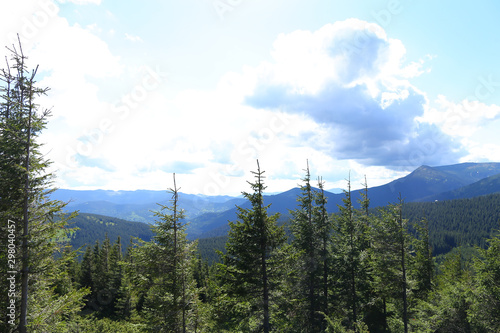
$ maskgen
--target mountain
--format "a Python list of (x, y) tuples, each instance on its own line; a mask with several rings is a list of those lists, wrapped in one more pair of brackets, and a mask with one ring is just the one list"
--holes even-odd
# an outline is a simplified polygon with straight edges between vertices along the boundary
[[(405, 204), (403, 211), (404, 217), (415, 223), (425, 218), (429, 221), (430, 241), (433, 255), (445, 254), (458, 246), (470, 247), (475, 246), (486, 247), (486, 240), (498, 232), (500, 217), (500, 192), (476, 197), (435, 202), (412, 202)], [(224, 247), (227, 240), (227, 226), (221, 227), (206, 234), (211, 237), (199, 239), (198, 247), (202, 258), (212, 263), (219, 259), (214, 250), (224, 251)], [(500, 175), (494, 177), (500, 179)]]
[(331, 193), (338, 194), (343, 193), (343, 189), (341, 188), (330, 188), (332, 189), (327, 189), (326, 191)]
[(438, 201), (459, 199), (476, 197), (481, 196), (488, 195), (494, 193), (500, 192), (500, 174), (496, 174), (498, 175), (491, 176), (466, 186), (450, 191), (427, 197), (418, 201)]
[(498, 234), (500, 217), (500, 193), (495, 193), (469, 198), (463, 198), (443, 201), (423, 202), (413, 202), (405, 204), (403, 211), (404, 217), (409, 219), (410, 222), (420, 220), (425, 217), (429, 223), (430, 238), (434, 254), (442, 254), (447, 252), (457, 246), (479, 246), (484, 248), (486, 245), (486, 239), (491, 238), (494, 234)]
[[(405, 202), (428, 201), (434, 201), (437, 195), (460, 189), (491, 176), (500, 174), (500, 163), (464, 163), (454, 165), (434, 167), (426, 166), (421, 166), (408, 175), (384, 185), (369, 188), (368, 193), (371, 208), (377, 207), (396, 202), (400, 193)], [(192, 220), (193, 224), (201, 226), (196, 233), (190, 234), (190, 237), (198, 237), (202, 238), (220, 236), (226, 234), (229, 229), (227, 223), (236, 219), (236, 208), (224, 212), (207, 214), (198, 216)], [(301, 194), (298, 187), (279, 194), (264, 197), (265, 205), (270, 204), (269, 213), (280, 212), (285, 220), (289, 215), (288, 211), (297, 209), (296, 197)], [(328, 199), (327, 209), (331, 213), (338, 212), (338, 205), (342, 205), (343, 194), (324, 192)], [(470, 188), (462, 190), (461, 198), (473, 198), (477, 192)], [(352, 196), (355, 206), (358, 206), (357, 201), (361, 196), (361, 190), (354, 190)], [(491, 185), (490, 191), (484, 190), (481, 195), (499, 192)], [(248, 204), (244, 203), (241, 207), (248, 208)]]
[[(455, 165), (435, 167), (421, 166), (406, 176), (381, 186), (373, 187), (368, 189), (371, 207), (384, 206), (388, 203), (396, 201), (400, 192), (407, 203), (406, 210), (410, 219), (418, 219), (425, 215), (433, 227), (435, 249), (437, 253), (445, 252), (455, 245), (463, 243), (478, 244), (477, 239), (486, 237), (500, 216), (496, 209), (500, 200), (500, 189), (500, 163), (465, 163)], [(102, 241), (106, 232), (113, 243), (119, 234), (125, 247), (131, 235), (148, 240), (152, 234), (148, 224), (125, 221), (119, 218), (86, 213), (93, 210), (116, 216), (122, 214), (129, 219), (152, 219), (151, 209), (159, 209), (151, 200), (166, 204), (171, 199), (166, 191), (80, 191), (58, 190), (52, 198), (66, 201), (73, 199), (68, 205), (70, 211), (78, 208), (82, 213), (71, 222), (80, 229), (72, 240), (72, 244), (77, 247), (86, 244), (94, 245), (96, 239)], [(185, 194), (180, 193), (180, 205), (190, 214), (188, 232), (190, 239), (200, 238), (200, 244), (212, 244), (216, 236), (217, 244), (222, 243), (229, 229), (228, 222), (236, 220), (237, 205), (247, 209), (250, 205), (245, 199), (225, 196), (215, 197)], [(297, 208), (297, 197), (301, 192), (298, 187), (275, 195), (265, 195), (264, 204), (270, 204), (269, 213), (281, 213), (280, 223), (285, 223), (289, 217), (289, 211)], [(337, 205), (341, 205), (344, 194), (324, 192), (328, 199), (327, 209), (331, 213), (337, 212)], [(353, 201), (360, 197), (360, 190), (352, 191)], [(469, 231), (479, 226), (480, 230), (471, 235)]]
[(92, 246), (98, 241), (102, 244), (106, 234), (112, 243), (116, 242), (117, 237), (120, 236), (122, 245), (122, 251), (125, 251), (130, 244), (131, 237), (137, 237), (145, 241), (149, 241), (153, 235), (149, 224), (138, 222), (132, 222), (112, 217), (93, 214), (81, 213), (68, 222), (68, 228), (78, 228), (71, 236), (69, 241), (75, 250), (81, 247)]
[[(453, 165), (433, 167), (429, 166), (421, 166), (406, 176), (384, 185), (368, 188), (368, 194), (371, 207), (383, 206), (397, 201), (400, 194), (406, 202), (444, 200), (458, 198), (467, 198), (497, 192), (499, 179), (493, 176), (500, 174), (500, 163), (463, 163)], [(169, 193), (165, 191), (107, 191), (103, 190), (89, 191), (57, 190), (51, 198), (69, 202), (66, 209), (69, 211), (78, 210), (83, 213), (90, 213), (117, 217), (126, 220), (153, 223), (155, 218), (151, 210), (159, 210), (157, 203), (168, 205), (171, 198)], [(179, 206), (185, 210), (189, 224), (187, 229), (189, 238), (208, 237), (226, 234), (228, 229), (227, 222), (236, 220), (236, 204), (246, 209), (250, 205), (244, 198), (225, 196), (208, 196), (179, 193)], [(279, 212), (285, 221), (289, 216), (289, 211), (297, 208), (297, 198), (300, 193), (299, 187), (274, 195), (265, 195), (264, 200), (265, 204), (270, 204), (269, 213)], [(328, 201), (327, 208), (330, 213), (336, 212), (344, 197), (344, 193), (333, 193), (325, 191)], [(355, 206), (360, 196), (360, 189), (351, 192)]]
[(433, 196), (469, 185), (482, 179), (500, 173), (500, 163), (463, 163), (454, 165), (436, 167), (422, 166), (406, 176), (381, 186), (370, 188), (369, 191), (370, 203), (372, 207), (383, 206), (391, 202), (395, 202), (400, 192), (406, 202), (423, 201), (427, 198)]
[[(51, 199), (68, 202), (65, 211), (76, 211), (107, 216), (111, 216), (130, 221), (153, 223), (155, 219), (154, 214), (150, 211), (155, 211), (160, 209), (157, 203), (168, 205), (172, 195), (166, 191), (151, 191), (147, 190), (127, 191), (113, 191), (105, 190), (85, 191), (58, 189), (51, 195)], [(188, 218), (192, 218), (205, 213), (225, 211), (245, 201), (243, 198), (227, 196), (208, 196), (179, 193), (179, 207), (184, 209)]]

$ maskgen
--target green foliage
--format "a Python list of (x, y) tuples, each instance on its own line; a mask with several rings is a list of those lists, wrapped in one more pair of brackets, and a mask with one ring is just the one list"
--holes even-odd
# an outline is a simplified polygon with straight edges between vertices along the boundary
[(186, 237), (186, 225), (182, 223), (184, 212), (178, 209), (178, 190), (175, 183), (175, 173), (174, 176), (174, 188), (169, 190), (172, 194), (171, 206), (159, 205), (161, 210), (154, 212), (158, 220), (153, 229), (153, 240), (149, 242), (142, 241), (131, 253), (131, 261), (128, 265), (128, 274), (134, 274), (130, 278), (132, 285), (132, 290), (140, 299), (136, 305), (137, 310), (146, 321), (149, 328), (154, 331), (161, 332), (184, 332), (188, 329), (199, 326), (198, 313), (198, 290), (193, 275), (197, 262), (194, 253), (196, 249), (196, 242), (189, 242)]
[(412, 257), (410, 256), (411, 250), (412, 239), (408, 229), (408, 221), (402, 218), (403, 203), (401, 199), (399, 203), (390, 205), (386, 208), (379, 210), (379, 216), (375, 217), (373, 221), (373, 228), (371, 254), (372, 259), (373, 279), (373, 286), (376, 298), (383, 303), (383, 311), (384, 327), (388, 328), (388, 314), (386, 306), (388, 301), (392, 301), (397, 305), (396, 310), (403, 323), (404, 331), (407, 332), (408, 328), (408, 295), (410, 291), (408, 271)]
[(492, 232), (498, 228), (500, 219), (500, 194), (493, 194), (469, 199), (462, 199), (446, 201), (430, 202), (413, 202), (405, 204), (404, 217), (413, 223), (420, 221), (423, 217), (429, 221), (429, 233), (430, 243), (435, 256), (446, 253), (458, 246), (473, 246), (477, 245), (482, 248), (486, 248), (486, 240), (492, 237)]
[(121, 321), (115, 321), (108, 318), (102, 318), (100, 319), (93, 316), (87, 316), (85, 317), (76, 317), (64, 327), (60, 330), (55, 332), (66, 333), (114, 333), (118, 332), (123, 333), (137, 333), (148, 332), (145, 324), (138, 324), (123, 320)]
[(327, 286), (327, 278), (329, 269), (330, 253), (329, 249), (330, 243), (331, 224), (326, 211), (326, 199), (322, 190), (323, 183), (319, 182), (320, 190), (316, 191), (311, 187), (309, 168), (307, 166), (305, 177), (301, 186), (302, 195), (297, 198), (299, 208), (291, 212), (292, 218), (290, 226), (293, 236), (291, 251), (291, 255), (296, 257), (294, 261), (293, 268), (302, 272), (302, 274), (295, 276), (288, 293), (290, 297), (297, 299), (297, 304), (294, 308), (295, 316), (294, 322), (311, 332), (318, 332), (325, 325), (319, 311), (328, 312), (327, 297), (328, 293)]
[[(62, 214), (63, 203), (50, 200), (52, 176), (45, 171), (50, 164), (41, 154), (38, 138), (45, 125), (50, 111), (40, 110), (35, 100), (49, 90), (36, 88), (36, 70), (28, 72), (22, 50), (11, 49), (13, 64), (0, 72), (0, 289), (9, 291), (11, 274), (16, 276), (15, 288), (23, 293), (10, 297), (7, 292), (0, 293), (0, 314), (7, 319), (6, 310), (11, 298), (15, 300), (16, 313), (26, 313), (27, 323), (16, 317), (14, 325), (0, 322), (2, 332), (174, 332), (500, 332), (500, 238), (490, 234), (500, 219), (500, 194), (448, 202), (393, 204), (371, 214), (366, 186), (358, 210), (353, 207), (349, 182), (343, 203), (332, 221), (328, 216), (322, 180), (318, 180), (318, 190), (312, 189), (310, 173), (307, 167), (296, 210), (290, 213), (290, 243), (286, 242), (285, 226), (278, 224), (279, 214), (269, 215), (264, 200), (264, 177), (259, 164), (249, 193), (243, 193), (251, 208), (237, 207), (237, 221), (229, 222), (229, 236), (200, 241), (202, 251), (198, 252), (198, 243), (187, 241), (183, 210), (179, 209), (175, 174), (170, 205), (162, 205), (154, 214), (157, 220), (154, 227), (88, 214), (77, 217)], [(76, 247), (86, 245), (80, 263), (66, 242)], [(225, 244), (217, 259), (207, 248), (221, 248)], [(69, 218), (79, 230), (68, 228)], [(129, 243), (130, 234), (140, 237)], [(473, 243), (480, 246), (471, 251)]]
[(342, 318), (330, 318), (325, 314), (321, 312), (320, 314), (324, 316), (327, 326), (325, 332), (330, 333), (368, 333), (370, 332), (366, 324), (362, 322), (357, 322), (353, 324), (353, 330), (345, 328), (342, 322)]
[(417, 305), (415, 311), (415, 319), (413, 325), (416, 330), (424, 332), (473, 332), (472, 327), (469, 321), (468, 315), (471, 308), (471, 299), (473, 287), (473, 278), (471, 268), (469, 263), (465, 262), (459, 253), (449, 256), (442, 264), (440, 268), (441, 274), (436, 277), (436, 285), (426, 300), (421, 300)]
[(140, 222), (131, 222), (112, 217), (84, 213), (80, 213), (67, 222), (70, 228), (77, 229), (69, 236), (69, 241), (74, 249), (85, 248), (94, 245), (96, 241), (103, 242), (107, 236), (111, 242), (115, 242), (120, 236), (123, 252), (131, 245), (130, 240), (131, 236), (139, 238), (145, 241), (150, 241), (153, 235), (150, 225)]
[[(15, 285), (17, 293), (14, 297), (8, 297), (8, 292), (2, 292), (0, 298), (0, 314), (5, 320), (7, 306), (11, 298), (16, 301), (16, 317), (14, 325), (8, 324), (4, 319), (0, 324), (0, 331), (9, 332), (15, 329), (21, 332), (31, 331), (48, 332), (55, 331), (55, 327), (64, 326), (67, 318), (75, 314), (83, 304), (82, 298), (88, 291), (75, 289), (69, 281), (69, 262), (74, 259), (74, 254), (63, 254), (63, 241), (71, 231), (66, 229), (67, 219), (55, 219), (65, 205), (61, 202), (50, 200), (51, 189), (53, 176), (46, 171), (50, 164), (41, 153), (38, 139), (45, 126), (51, 110), (42, 110), (36, 102), (37, 98), (46, 94), (49, 88), (38, 88), (35, 80), (37, 69), (29, 71), (26, 64), (26, 59), (20, 46), (10, 48), (11, 62), (7, 61), (7, 68), (1, 70), (0, 79), (0, 158), (0, 288), (5, 291), (9, 289), (7, 275), (15, 277)], [(11, 254), (7, 251), (9, 243), (11, 247)], [(9, 241), (8, 235), (15, 236)]]
[(358, 211), (354, 209), (351, 197), (350, 184), (349, 180), (347, 189), (344, 193), (343, 206), (339, 206), (339, 213), (334, 217), (332, 246), (335, 284), (336, 293), (340, 299), (336, 307), (336, 312), (344, 312), (349, 322), (348, 326), (353, 327), (358, 320), (363, 309), (367, 305), (369, 297), (369, 276), (370, 272), (369, 268), (370, 262), (369, 258), (370, 230), (367, 213), (368, 209), (367, 197), (365, 197), (362, 203), (363, 209)]
[(417, 236), (413, 240), (414, 255), (412, 259), (413, 265), (410, 274), (415, 282), (413, 288), (413, 292), (418, 299), (425, 299), (432, 288), (432, 282), (434, 274), (434, 262), (430, 243), (428, 220), (424, 218), (418, 223), (414, 224), (414, 228), (416, 229)]
[(221, 258), (217, 251), (222, 251), (220, 252), (225, 253), (225, 245), (227, 241), (227, 236), (219, 236), (215, 237), (198, 239), (198, 249), (201, 259), (207, 261), (211, 265), (220, 262)]
[(96, 313), (98, 317), (116, 318), (123, 314), (118, 310), (118, 301), (122, 296), (122, 285), (123, 274), (120, 262), (122, 259), (121, 240), (119, 237), (112, 246), (107, 234), (101, 246), (97, 240), (94, 247), (87, 247), (81, 262), (76, 281), (79, 286), (89, 288), (90, 292), (86, 299), (86, 304), (84, 310), (84, 314)]
[(275, 250), (285, 243), (284, 229), (277, 225), (278, 214), (270, 216), (266, 213), (269, 206), (263, 204), (263, 192), (265, 188), (263, 181), (263, 173), (258, 165), (257, 171), (253, 173), (256, 179), (254, 183), (249, 182), (252, 189), (252, 193), (243, 192), (244, 197), (249, 200), (252, 208), (246, 209), (238, 207), (238, 221), (230, 223), (230, 229), (226, 246), (226, 253), (222, 256), (223, 262), (221, 266), (229, 295), (235, 298), (240, 305), (247, 304), (240, 313), (244, 314), (235, 325), (242, 325), (247, 329), (259, 327), (265, 332), (269, 332), (271, 319), (270, 308), (271, 295), (277, 286), (277, 278), (279, 271), (279, 264)]
[(496, 332), (500, 331), (500, 239), (498, 235), (488, 241), (488, 248), (481, 251), (481, 259), (477, 258), (474, 263), (474, 267), (476, 271), (476, 278), (475, 301), (471, 307), (471, 320), (486, 331)]

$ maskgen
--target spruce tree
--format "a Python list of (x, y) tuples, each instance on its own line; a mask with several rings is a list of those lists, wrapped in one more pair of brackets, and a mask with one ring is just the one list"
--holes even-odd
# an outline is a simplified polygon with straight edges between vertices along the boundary
[(339, 207), (339, 213), (334, 217), (333, 236), (333, 254), (336, 271), (335, 273), (336, 289), (341, 302), (340, 303), (341, 309), (347, 309), (348, 327), (353, 328), (358, 321), (362, 319), (362, 311), (367, 302), (367, 294), (369, 286), (369, 259), (368, 255), (369, 249), (369, 236), (366, 218), (360, 218), (359, 213), (354, 209), (351, 194), (351, 185), (348, 179), (347, 188), (344, 192), (343, 205)]
[(193, 277), (196, 260), (194, 253), (196, 249), (196, 242), (187, 241), (186, 226), (183, 220), (185, 216), (184, 211), (179, 208), (179, 190), (176, 185), (174, 173), (174, 187), (168, 190), (172, 195), (169, 206), (159, 204), (160, 210), (154, 212), (157, 221), (153, 228), (154, 235), (152, 242), (145, 242), (133, 251), (132, 268), (128, 268), (131, 273), (137, 275), (132, 279), (136, 287), (144, 296), (144, 304), (141, 311), (151, 329), (158, 332), (185, 332), (190, 331), (190, 327), (198, 322), (194, 317), (197, 313), (194, 307), (197, 303), (197, 297), (196, 282)]
[(291, 228), (294, 238), (292, 243), (299, 255), (300, 264), (297, 268), (300, 270), (298, 291), (303, 293), (299, 294), (299, 299), (305, 299), (305, 317), (302, 325), (306, 326), (312, 332), (317, 325), (316, 321), (317, 311), (317, 296), (315, 292), (317, 285), (316, 277), (318, 276), (317, 252), (315, 248), (316, 234), (315, 226), (313, 220), (313, 190), (310, 183), (310, 178), (309, 167), (307, 166), (305, 178), (303, 180), (304, 184), (300, 186), (302, 195), (297, 198), (299, 206), (295, 211), (291, 211), (292, 217)]
[(471, 312), (471, 321), (475, 322), (480, 327), (489, 332), (496, 332), (500, 331), (500, 237), (500, 233), (488, 240), (488, 248), (480, 251), (480, 258), (476, 258), (474, 265), (477, 274), (475, 278), (476, 285), (475, 296), (475, 303)]
[[(0, 221), (1, 235), (0, 265), (3, 265), (0, 286), (5, 290), (6, 272), (15, 277), (16, 293), (15, 297), (8, 299), (3, 292), (0, 301), (2, 317), (6, 319), (5, 310), (9, 301), (15, 299), (16, 315), (13, 326), (2, 320), (1, 331), (8, 332), (13, 329), (23, 332), (39, 330), (48, 332), (59, 330), (58, 325), (63, 325), (66, 317), (79, 310), (85, 292), (71, 289), (64, 295), (54, 294), (54, 287), (60, 283), (65, 273), (65, 260), (55, 260), (54, 253), (64, 253), (60, 240), (68, 231), (65, 227), (67, 219), (59, 217), (64, 204), (50, 199), (53, 175), (47, 172), (50, 162), (41, 154), (38, 138), (42, 130), (46, 127), (47, 119), (50, 115), (50, 110), (40, 108), (37, 103), (37, 98), (47, 93), (48, 88), (37, 88), (36, 83), (37, 67), (29, 72), (21, 44), (7, 48), (11, 54), (11, 62), (7, 59), (7, 67), (0, 72), (0, 150)], [(11, 235), (12, 253), (7, 252), (9, 238), (7, 234)], [(7, 266), (7, 258), (11, 260), (12, 266)]]
[[(466, 332), (495, 332), (498, 330), (488, 330), (483, 327), (473, 325), (477, 323), (474, 317), (476, 307), (473, 301), (473, 291), (475, 287), (473, 284), (473, 273), (469, 263), (462, 258), (462, 253), (449, 253), (445, 256), (444, 260), (438, 267), (440, 272), (435, 279), (435, 287), (429, 294), (426, 300), (419, 300), (416, 307), (413, 311), (411, 326), (412, 331), (417, 332), (441, 332), (445, 333)], [(480, 308), (480, 314), (487, 314), (489, 309), (485, 304), (477, 304)]]
[(409, 263), (411, 259), (412, 245), (412, 237), (408, 231), (408, 221), (402, 217), (403, 201), (400, 197), (398, 204), (392, 204), (379, 210), (379, 214), (374, 221), (372, 236), (372, 245), (371, 252), (373, 275), (373, 285), (376, 295), (382, 303), (385, 330), (388, 330), (388, 320), (387, 306), (388, 302), (392, 301), (397, 304), (404, 332), (408, 332), (409, 310), (408, 312), (409, 274)]
[(271, 331), (271, 294), (275, 286), (274, 282), (279, 264), (276, 260), (276, 249), (285, 242), (284, 228), (277, 225), (278, 214), (269, 216), (267, 212), (268, 206), (264, 206), (263, 193), (265, 189), (264, 180), (264, 171), (261, 171), (257, 160), (257, 171), (252, 173), (255, 178), (255, 182), (248, 182), (252, 189), (251, 193), (243, 192), (244, 197), (250, 202), (251, 208), (238, 207), (237, 222), (229, 221), (230, 229), (226, 246), (226, 253), (223, 257), (224, 271), (229, 293), (236, 299), (237, 303), (250, 305), (248, 316), (245, 321), (247, 330), (254, 328), (267, 333)]
[(292, 216), (291, 229), (294, 237), (292, 245), (298, 256), (298, 264), (296, 268), (301, 272), (297, 276), (297, 296), (299, 300), (303, 300), (304, 306), (302, 306), (303, 318), (302, 325), (310, 332), (319, 332), (322, 328), (322, 317), (320, 312), (326, 313), (327, 293), (326, 289), (328, 272), (327, 255), (329, 243), (330, 231), (326, 209), (326, 198), (322, 189), (323, 184), (319, 181), (320, 191), (312, 189), (309, 165), (307, 165), (305, 177), (302, 179), (303, 183), (300, 187), (302, 193), (297, 199), (299, 204), (297, 209), (290, 212)]
[(425, 300), (432, 289), (432, 283), (434, 275), (434, 261), (432, 255), (432, 250), (430, 244), (429, 225), (428, 220), (424, 218), (420, 222), (413, 224), (416, 232), (416, 236), (413, 240), (413, 246), (415, 254), (413, 258), (410, 272), (413, 280), (415, 281), (414, 294), (418, 299)]
[[(321, 285), (319, 310), (324, 316), (329, 316), (329, 277), (331, 274), (331, 263), (332, 259), (331, 248), (332, 222), (329, 216), (326, 208), (327, 198), (324, 192), (324, 183), (321, 178), (318, 178), (318, 190), (315, 194), (314, 198), (316, 207), (313, 212), (314, 220), (317, 221), (318, 241), (320, 242), (319, 247), (320, 260), (319, 261), (321, 277)], [(326, 327), (326, 322), (323, 320), (322, 329), (324, 331)]]

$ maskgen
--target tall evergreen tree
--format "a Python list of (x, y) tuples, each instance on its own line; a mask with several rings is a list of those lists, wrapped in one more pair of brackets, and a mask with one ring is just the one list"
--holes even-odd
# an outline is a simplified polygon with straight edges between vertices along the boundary
[(313, 332), (318, 331), (320, 327), (318, 286), (320, 286), (319, 246), (318, 237), (318, 227), (314, 217), (314, 202), (315, 192), (311, 185), (309, 166), (307, 163), (306, 173), (305, 178), (302, 179), (303, 183), (300, 187), (302, 193), (297, 199), (299, 207), (295, 210), (290, 212), (292, 214), (291, 229), (294, 237), (292, 244), (294, 248), (298, 253), (300, 262), (298, 268), (301, 272), (298, 283), (299, 299), (304, 299), (305, 303), (304, 311), (305, 310), (303, 326), (307, 327), (308, 331)]
[(297, 199), (299, 208), (290, 212), (292, 216), (291, 225), (293, 236), (292, 247), (298, 257), (295, 261), (300, 274), (296, 274), (297, 284), (296, 291), (298, 299), (303, 305), (301, 305), (303, 320), (300, 324), (310, 332), (318, 332), (324, 329), (324, 321), (321, 313), (328, 313), (328, 293), (329, 251), (331, 232), (331, 226), (326, 209), (326, 196), (324, 195), (323, 182), (318, 178), (319, 190), (315, 190), (311, 185), (309, 166), (307, 163), (306, 174), (300, 187), (302, 193)]
[[(329, 277), (331, 273), (331, 263), (332, 259), (331, 248), (332, 224), (331, 220), (328, 215), (326, 207), (327, 202), (327, 198), (324, 192), (324, 183), (321, 178), (318, 177), (318, 190), (315, 194), (315, 198), (314, 198), (316, 206), (313, 212), (314, 220), (317, 221), (317, 229), (318, 233), (317, 237), (319, 242), (319, 250), (320, 258), (319, 262), (321, 273), (321, 286), (319, 311), (325, 316), (329, 316)], [(324, 331), (326, 327), (326, 322), (323, 321), (322, 330)]]
[(411, 236), (408, 231), (407, 220), (402, 218), (403, 201), (400, 197), (398, 204), (392, 204), (385, 208), (379, 210), (379, 216), (374, 221), (372, 241), (373, 241), (371, 253), (373, 269), (373, 283), (376, 294), (383, 304), (383, 313), (385, 330), (388, 330), (387, 320), (388, 316), (387, 311), (387, 303), (390, 299), (399, 304), (400, 313), (404, 332), (408, 332), (408, 294), (409, 290), (408, 281), (408, 264), (410, 260), (411, 246)]
[(256, 325), (258, 329), (266, 333), (271, 332), (271, 308), (270, 303), (271, 293), (275, 285), (273, 281), (276, 275), (279, 264), (275, 259), (275, 250), (285, 242), (284, 228), (277, 226), (278, 213), (269, 217), (267, 212), (268, 206), (264, 206), (263, 193), (265, 189), (264, 176), (257, 160), (257, 171), (252, 173), (255, 178), (255, 182), (247, 182), (251, 185), (252, 193), (243, 192), (244, 197), (250, 201), (251, 208), (238, 207), (238, 221), (229, 223), (230, 229), (226, 246), (226, 253), (223, 257), (224, 268), (229, 291), (239, 302), (250, 304), (250, 310), (247, 327)]
[(367, 220), (364, 218), (360, 218), (352, 203), (350, 179), (348, 181), (347, 188), (344, 192), (343, 206), (339, 206), (339, 214), (334, 218), (333, 235), (333, 253), (336, 271), (336, 288), (341, 301), (340, 305), (342, 309), (349, 309), (347, 314), (349, 325), (352, 328), (358, 320), (362, 320), (361, 312), (367, 301), (366, 296), (369, 286), (369, 262), (368, 258), (369, 244), (369, 236), (367, 226)]
[(187, 225), (182, 223), (185, 216), (183, 210), (179, 209), (178, 202), (179, 190), (176, 185), (174, 173), (174, 187), (168, 190), (173, 195), (169, 206), (158, 204), (161, 210), (154, 212), (158, 219), (153, 228), (154, 235), (152, 242), (144, 242), (134, 252), (132, 265), (137, 267), (131, 273), (138, 275), (134, 278), (137, 287), (142, 288), (145, 298), (142, 312), (152, 330), (160, 332), (185, 332), (190, 331), (190, 325), (198, 321), (192, 318), (196, 313), (192, 307), (197, 303), (196, 282), (193, 277), (196, 260), (194, 253), (196, 246), (196, 242), (188, 242), (185, 230)]
[(498, 233), (497, 236), (488, 240), (488, 248), (485, 250), (481, 250), (481, 259), (477, 258), (474, 264), (475, 269), (477, 273), (475, 280), (476, 280), (475, 303), (471, 312), (471, 321), (475, 322), (481, 328), (489, 332), (496, 332), (500, 331), (500, 238)]
[(434, 274), (434, 261), (432, 255), (432, 250), (430, 244), (429, 225), (427, 219), (423, 218), (420, 222), (413, 224), (416, 232), (416, 236), (413, 241), (413, 246), (415, 254), (413, 258), (410, 273), (414, 282), (414, 294), (419, 299), (425, 300), (432, 289), (432, 282)]
[[(425, 300), (419, 299), (418, 303), (413, 315), (411, 329), (415, 332), (438, 332), (442, 333), (469, 332), (494, 332), (497, 330), (486, 330), (483, 328), (473, 326), (475, 320), (470, 316), (474, 314), (473, 299), (473, 274), (471, 266), (468, 262), (463, 259), (461, 253), (449, 253), (439, 267), (440, 274), (436, 276), (434, 287)], [(478, 304), (481, 308), (481, 314), (489, 310), (482, 304)]]
[[(6, 271), (19, 272), (20, 276), (15, 273), (16, 289), (16, 315), (15, 324), (19, 333), (35, 329), (48, 331), (57, 330), (56, 326), (63, 323), (63, 308), (69, 315), (79, 309), (85, 291), (70, 290), (64, 295), (53, 295), (53, 287), (60, 282), (61, 274), (64, 274), (63, 260), (55, 260), (54, 253), (62, 251), (62, 245), (58, 240), (68, 231), (64, 229), (67, 219), (55, 219), (65, 204), (49, 199), (53, 176), (45, 170), (51, 165), (40, 152), (39, 135), (45, 127), (50, 110), (42, 110), (36, 102), (37, 98), (47, 93), (48, 88), (37, 88), (35, 79), (38, 67), (30, 72), (26, 64), (27, 59), (19, 43), (19, 47), (9, 48), (12, 64), (7, 60), (7, 68), (0, 71), (0, 100), (0, 222), (2, 242), (0, 260), (6, 264), (10, 254), (12, 258), (12, 266), (2, 268), (2, 285), (6, 280)], [(2, 315), (10, 300), (2, 293), (0, 304)], [(7, 332), (16, 327), (3, 321), (1, 330)], [(12, 235), (11, 241), (13, 253), (4, 252), (8, 247), (8, 234)]]

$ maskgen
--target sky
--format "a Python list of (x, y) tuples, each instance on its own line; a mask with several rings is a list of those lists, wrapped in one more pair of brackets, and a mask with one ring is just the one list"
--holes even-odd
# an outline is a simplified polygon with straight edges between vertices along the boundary
[[(246, 181), (251, 181), (258, 162), (264, 173), (268, 192), (281, 192), (299, 185), (308, 164), (313, 181), (322, 176), (326, 188), (344, 188), (349, 177), (353, 188), (361, 187), (366, 175), (368, 186), (378, 186), (405, 175), (422, 165), (436, 166), (468, 162), (500, 162), (500, 22), (497, 18), (500, 3), (494, 0), (474, 1), (388, 0), (383, 1), (291, 0), (156, 0), (134, 1), (104, 0), (25, 0), (1, 2), (0, 41), (3, 46), (12, 46), (18, 33), (30, 68), (39, 65), (38, 86), (50, 88), (48, 94), (39, 98), (40, 109), (51, 108), (51, 117), (39, 140), (44, 143), (42, 151), (53, 163), (50, 170), (56, 174), (54, 185), (63, 189), (165, 190), (173, 186), (173, 173), (182, 192), (209, 195), (237, 195), (250, 189)], [(2, 46), (0, 56), (3, 60), (9, 52)]]

